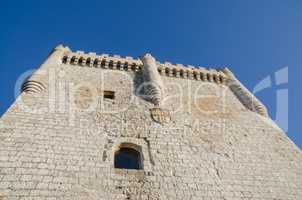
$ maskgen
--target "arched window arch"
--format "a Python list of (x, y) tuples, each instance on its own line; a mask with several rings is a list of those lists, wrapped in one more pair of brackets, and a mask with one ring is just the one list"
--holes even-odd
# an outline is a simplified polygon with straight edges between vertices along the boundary
[(126, 143), (122, 143), (124, 144), (121, 144), (118, 150), (118, 151), (115, 152), (114, 159), (114, 166), (115, 168), (124, 169), (133, 169), (138, 170), (143, 169), (141, 149), (140, 147), (134, 144)]

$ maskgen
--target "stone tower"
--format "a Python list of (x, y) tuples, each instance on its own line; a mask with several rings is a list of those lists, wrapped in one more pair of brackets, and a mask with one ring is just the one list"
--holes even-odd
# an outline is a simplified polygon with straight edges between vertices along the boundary
[(236, 78), (229, 69), (213, 69), (158, 62), (149, 54), (143, 55), (140, 59), (91, 53), (87, 54), (81, 51), (73, 52), (67, 47), (58, 45), (35, 73), (23, 83), (21, 93), (14, 103), (2, 117), (0, 121), (0, 199), (67, 199), (116, 200), (209, 199), (231, 200), (242, 199), (302, 199), (302, 153), (277, 126), (270, 118), (264, 105), (251, 94)]

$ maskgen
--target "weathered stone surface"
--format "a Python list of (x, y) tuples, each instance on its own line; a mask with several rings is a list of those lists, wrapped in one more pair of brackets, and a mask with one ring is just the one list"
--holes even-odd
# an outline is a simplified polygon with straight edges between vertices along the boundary
[[(44, 77), (45, 91), (41, 93), (22, 93), (0, 120), (0, 199), (127, 199), (144, 199), (149, 200), (172, 199), (272, 199), (302, 199), (302, 153), (289, 139), (286, 135), (265, 117), (249, 110), (238, 99), (227, 85), (189, 79), (165, 76), (161, 76), (164, 87), (161, 108), (169, 111), (171, 118), (169, 122), (161, 124), (153, 121), (150, 111), (155, 106), (137, 95), (135, 91), (143, 80), (142, 73), (134, 71), (105, 69), (98, 67), (80, 66), (61, 63), (64, 53), (71, 51), (63, 46), (55, 49), (48, 59), (39, 70), (45, 70), (49, 76)], [(121, 143), (131, 143), (141, 146), (144, 170), (123, 170), (114, 168), (114, 154)], [(115, 99), (107, 99), (102, 96), (104, 90), (115, 91)]]
[(158, 69), (155, 58), (152, 57), (151, 54), (146, 54), (141, 57), (141, 59), (143, 63), (143, 77), (144, 83), (142, 84), (144, 87), (144, 93), (149, 100), (154, 104), (158, 106), (160, 105), (162, 98), (163, 89), (163, 85)]

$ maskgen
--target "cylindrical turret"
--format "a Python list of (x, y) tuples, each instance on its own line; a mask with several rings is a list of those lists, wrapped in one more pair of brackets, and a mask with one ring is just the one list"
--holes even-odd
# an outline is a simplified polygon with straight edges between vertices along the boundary
[(46, 89), (48, 82), (47, 84), (47, 79), (48, 69), (51, 68), (58, 66), (61, 64), (63, 56), (65, 52), (69, 52), (71, 50), (67, 47), (62, 46), (64, 45), (58, 45), (58, 46), (54, 48), (42, 65), (32, 74), (30, 78), (29, 78), (23, 83), (22, 88), (22, 92), (32, 93), (36, 93), (41, 92)]
[(144, 93), (151, 102), (155, 105), (159, 106), (162, 98), (163, 86), (161, 78), (157, 68), (156, 61), (154, 57), (153, 58), (151, 54), (146, 54), (141, 57), (141, 61), (143, 62), (143, 71), (144, 89)]

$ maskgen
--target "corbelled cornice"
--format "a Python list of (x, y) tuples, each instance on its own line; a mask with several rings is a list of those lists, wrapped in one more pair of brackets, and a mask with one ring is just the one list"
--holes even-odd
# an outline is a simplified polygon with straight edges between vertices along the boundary
[[(268, 117), (267, 109), (264, 105), (237, 80), (231, 71), (226, 67), (219, 69), (206, 68), (197, 66), (178, 64), (173, 64), (169, 62), (161, 63), (156, 61), (158, 72), (163, 76), (195, 80), (199, 81), (210, 82), (227, 85), (237, 97), (246, 108), (263, 116)], [(104, 54), (98, 55), (93, 52), (87, 53), (80, 51), (73, 52), (67, 47), (58, 46), (64, 50), (64, 55), (62, 58), (62, 63), (72, 65), (100, 68), (116, 70), (135, 71), (135, 72), (143, 70), (143, 64), (141, 60), (126, 56), (127, 57), (122, 57), (118, 55), (112, 55)]]
[[(82, 51), (73, 52), (67, 51), (64, 55), (62, 61), (65, 64), (75, 65), (82, 66), (100, 68), (120, 70), (133, 71), (139, 71), (143, 69), (143, 64), (140, 59), (135, 59), (132, 57), (122, 57), (118, 55), (112, 55), (104, 54), (98, 55), (95, 53), (87, 53), (87, 54)], [(214, 82), (220, 84), (226, 84), (227, 77), (222, 70), (218, 69), (209, 69), (202, 67), (197, 67), (189, 65), (175, 64), (168, 62), (163, 63), (157, 62), (158, 70), (161, 75), (171, 77), (190, 79), (201, 81), (205, 81)]]

